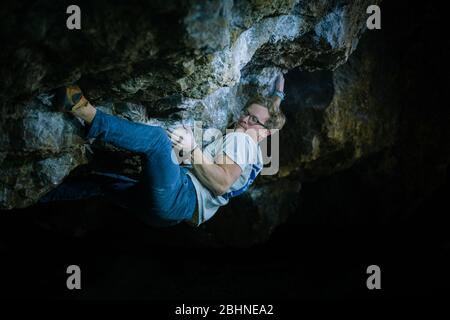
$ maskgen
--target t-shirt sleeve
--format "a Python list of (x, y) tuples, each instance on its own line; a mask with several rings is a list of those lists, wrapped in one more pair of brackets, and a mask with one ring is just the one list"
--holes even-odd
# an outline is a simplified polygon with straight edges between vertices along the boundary
[(222, 150), (229, 158), (239, 165), (243, 173), (245, 170), (246, 166), (254, 162), (254, 151), (251, 143), (253, 142), (248, 140), (252, 138), (244, 133), (237, 133), (233, 132), (226, 135), (223, 142), (223, 146)]

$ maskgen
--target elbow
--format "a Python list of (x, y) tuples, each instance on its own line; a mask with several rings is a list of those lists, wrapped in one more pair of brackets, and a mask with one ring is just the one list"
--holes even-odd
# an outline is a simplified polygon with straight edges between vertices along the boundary
[(214, 190), (212, 190), (213, 195), (216, 197), (221, 196), (226, 193), (227, 190), (223, 188), (214, 188)]
[(230, 185), (218, 185), (213, 188), (212, 192), (216, 197), (224, 195), (229, 189), (230, 187)]

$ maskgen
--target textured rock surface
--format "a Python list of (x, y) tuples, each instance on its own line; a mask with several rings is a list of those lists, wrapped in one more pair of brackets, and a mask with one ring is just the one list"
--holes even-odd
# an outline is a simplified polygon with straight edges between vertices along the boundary
[[(7, 5), (0, 15), (2, 43), (6, 49), (1, 52), (2, 65), (0, 137), (0, 207), (9, 209), (29, 206), (67, 177), (80, 175), (92, 169), (108, 168), (132, 175), (139, 173), (139, 156), (96, 143), (93, 154), (83, 139), (83, 126), (78, 120), (55, 111), (50, 104), (52, 88), (75, 82), (79, 83), (90, 100), (108, 112), (136, 121), (164, 125), (201, 121), (208, 127), (223, 129), (227, 127), (253, 91), (272, 92), (276, 72), (286, 72), (286, 90), (288, 98), (283, 105), (289, 121), (281, 136), (281, 166), (278, 175), (261, 177), (247, 195), (235, 200), (201, 228), (204, 232), (198, 239), (215, 239), (216, 244), (246, 245), (266, 240), (274, 228), (299, 209), (300, 182), (308, 183), (346, 170), (370, 157), (385, 155), (378, 169), (365, 169), (386, 172), (395, 168), (400, 159), (385, 150), (397, 149), (406, 138), (409, 124), (402, 107), (401, 96), (409, 91), (398, 84), (407, 82), (408, 76), (399, 64), (399, 52), (390, 53), (379, 37), (366, 33), (362, 46), (356, 49), (365, 27), (367, 1), (291, 1), (158, 1), (145, 4), (137, 1), (109, 6), (104, 2), (82, 3), (82, 31), (68, 31), (65, 27), (65, 4), (38, 3), (31, 7), (18, 3)], [(443, 154), (436, 163), (445, 171), (446, 159)], [(429, 191), (439, 184), (438, 178), (425, 188)], [(423, 125), (422, 132), (426, 132), (429, 125)]]
[[(136, 121), (146, 121), (150, 118), (172, 119), (189, 123), (199, 119), (207, 126), (224, 130), (242, 106), (251, 91), (256, 89), (268, 93), (273, 89), (273, 82), (278, 70), (296, 67), (332, 69), (343, 63), (354, 49), (365, 24), (365, 1), (308, 2), (287, 0), (283, 1), (210, 1), (169, 1), (144, 4), (138, 1), (108, 6), (106, 2), (82, 2), (82, 30), (70, 31), (65, 28), (65, 4), (38, 3), (31, 7), (18, 3), (8, 5), (1, 17), (1, 26), (4, 49), (1, 55), (4, 78), (1, 85), (2, 114), (6, 115), (2, 120), (2, 188), (1, 207), (7, 208), (28, 206), (65, 177), (75, 167), (86, 162), (81, 126), (74, 120), (55, 112), (45, 104), (46, 91), (56, 87), (78, 81), (88, 97), (95, 103), (109, 106), (111, 112), (123, 115)], [(46, 163), (43, 175), (51, 175), (52, 185), (42, 184), (40, 173), (32, 175), (30, 171), (39, 171), (44, 158), (65, 163), (60, 167)], [(31, 98), (40, 94), (41, 99)], [(308, 42), (307, 50), (302, 46)]]
[(398, 73), (398, 67), (391, 59), (380, 60), (374, 55), (379, 53), (375, 45), (367, 43), (353, 55), (346, 64), (338, 68), (334, 72), (324, 71), (310, 73), (294, 71), (288, 74), (286, 80), (287, 86), (286, 91), (290, 98), (284, 107), (291, 122), (281, 136), (281, 147), (283, 151), (281, 175), (286, 176), (300, 169), (304, 178), (312, 178), (346, 169), (360, 159), (392, 145), (396, 142), (399, 118)]
[[(130, 213), (102, 200), (75, 201), (68, 204), (35, 205), (22, 209), (0, 210), (0, 250), (2, 254), (2, 288), (9, 298), (92, 298), (177, 300), (198, 299), (245, 299), (310, 301), (314, 299), (373, 299), (373, 293), (360, 282), (368, 264), (379, 263), (389, 274), (384, 283), (383, 297), (418, 297), (426, 299), (445, 295), (448, 291), (448, 254), (450, 249), (448, 203), (450, 188), (450, 130), (447, 97), (449, 72), (443, 67), (448, 60), (446, 3), (434, 1), (413, 5), (407, 0), (382, 2), (382, 30), (366, 31), (348, 62), (336, 69), (307, 73), (301, 66), (286, 73), (288, 96), (283, 106), (288, 114), (288, 123), (281, 136), (283, 146), (282, 171), (279, 176), (259, 178), (253, 190), (236, 199), (204, 225), (195, 229), (182, 224), (169, 228), (151, 228), (132, 218)], [(139, 170), (139, 158), (104, 146), (96, 146), (93, 154), (86, 152), (89, 164), (76, 167), (67, 179), (73, 181), (92, 168), (107, 168), (134, 174)], [(131, 110), (138, 120), (140, 113), (159, 117), (164, 121), (178, 110), (165, 107), (184, 100), (182, 95), (173, 95), (155, 104), (107, 104), (105, 108), (123, 115)], [(83, 278), (83, 290), (78, 294), (65, 288), (66, 267), (75, 262), (90, 274)], [(254, 10), (241, 18), (242, 30), (249, 28), (255, 19), (275, 11), (270, 4), (258, 8), (256, 1), (235, 2), (234, 7), (254, 6)], [(17, 124), (4, 127), (2, 122), (0, 139), (2, 146), (24, 146), (15, 136), (21, 137), (23, 129)], [(38, 160), (60, 158), (56, 152), (41, 157), (39, 151), (9, 158), (19, 168), (8, 175), (20, 173), (21, 162), (34, 165)], [(301, 1), (301, 10), (308, 15), (326, 11), (332, 1)], [(25, 105), (13, 99), (8, 115), (19, 123), (25, 116), (21, 110)], [(241, 72), (243, 76), (267, 65), (255, 63), (254, 57)], [(11, 64), (1, 63), (2, 76), (14, 77)], [(66, 126), (79, 131), (78, 123), (69, 117), (63, 117)], [(22, 181), (33, 190), (32, 175), (22, 174)], [(105, 90), (109, 86), (91, 83), (90, 92)], [(27, 276), (33, 265), (33, 286)], [(236, 247), (256, 244), (250, 249), (240, 250)], [(10, 152), (2, 148), (1, 161)], [(12, 134), (13, 127), (21, 131)], [(301, 192), (296, 189), (301, 180)]]

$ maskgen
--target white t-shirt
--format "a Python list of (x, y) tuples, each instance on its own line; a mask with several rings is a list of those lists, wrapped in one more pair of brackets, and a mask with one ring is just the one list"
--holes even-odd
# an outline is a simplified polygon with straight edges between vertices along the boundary
[[(233, 161), (241, 167), (241, 174), (227, 192), (235, 191), (241, 189), (247, 182), (250, 176), (253, 166), (256, 165), (262, 168), (263, 166), (261, 149), (257, 143), (248, 135), (242, 132), (233, 132), (225, 135), (224, 139), (218, 139), (210, 144), (203, 150), (203, 154), (213, 160), (221, 153), (225, 154)], [(198, 180), (193, 172), (188, 171), (197, 193), (198, 213), (198, 220), (195, 225), (198, 226), (212, 217), (216, 212), (220, 206), (226, 205), (230, 200), (223, 196), (216, 196), (212, 193)]]

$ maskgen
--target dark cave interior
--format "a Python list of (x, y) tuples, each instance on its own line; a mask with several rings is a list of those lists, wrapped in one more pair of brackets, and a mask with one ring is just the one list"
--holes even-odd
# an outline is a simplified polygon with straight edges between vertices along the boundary
[[(400, 2), (383, 1), (383, 30), (365, 33), (362, 38), (381, 60), (393, 60), (398, 70), (398, 86), (392, 89), (396, 94), (400, 120), (398, 140), (391, 146), (380, 149), (349, 167), (334, 173), (326, 172), (328, 158), (314, 167), (291, 175), (289, 179), (301, 181), (301, 193), (284, 208), (287, 213), (286, 221), (277, 226), (267, 241), (255, 242), (250, 220), (256, 215), (253, 203), (245, 198), (231, 202), (225, 216), (212, 219), (208, 230), (197, 231), (185, 225), (166, 228), (155, 228), (144, 225), (128, 212), (98, 198), (67, 203), (37, 204), (24, 209), (0, 210), (0, 241), (2, 285), (2, 295), (11, 298), (65, 298), (69, 299), (116, 298), (175, 300), (186, 299), (316, 299), (425, 297), (443, 293), (450, 284), (450, 238), (447, 228), (450, 222), (448, 214), (449, 176), (449, 143), (448, 108), (444, 102), (448, 76), (441, 66), (449, 55), (444, 43), (446, 37), (435, 31), (442, 28), (444, 11), (436, 2), (415, 6)], [(298, 124), (295, 119), (300, 118), (309, 124), (297, 132), (303, 136), (319, 133), (323, 120), (321, 116), (331, 101), (335, 90), (331, 71), (306, 72), (295, 69), (286, 74), (286, 116), (292, 125)], [(377, 263), (383, 271), (383, 289), (381, 293), (368, 291), (366, 287), (366, 266)], [(65, 286), (67, 265), (75, 263), (83, 269), (83, 291), (68, 291)], [(240, 217), (234, 235), (229, 228), (220, 228), (238, 205), (249, 215)], [(290, 144), (292, 136), (287, 132), (281, 148), (304, 147)], [(107, 155), (91, 162), (91, 166), (101, 166)], [(67, 179), (76, 179), (86, 167), (82, 167)]]

